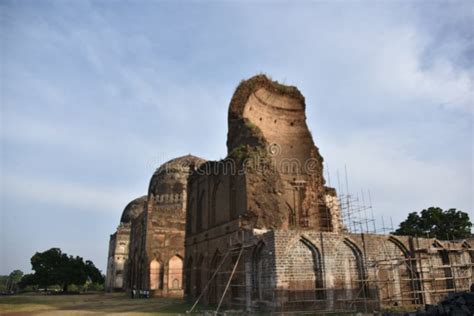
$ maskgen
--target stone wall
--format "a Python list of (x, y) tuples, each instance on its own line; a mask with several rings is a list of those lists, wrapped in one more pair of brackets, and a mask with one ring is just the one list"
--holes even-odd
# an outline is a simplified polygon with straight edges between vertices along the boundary
[[(339, 310), (375, 310), (382, 307), (429, 304), (436, 302), (450, 292), (467, 290), (474, 280), (472, 271), (474, 243), (466, 241), (448, 242), (426, 239), (384, 235), (318, 232), (303, 230), (239, 230), (236, 221), (232, 227), (225, 225), (195, 236), (192, 242), (186, 244), (187, 261), (186, 270), (187, 298), (191, 302), (206, 290), (200, 301), (205, 304), (216, 305), (223, 298), (224, 308), (258, 311)], [(441, 265), (445, 253), (448, 257), (450, 265)], [(242, 255), (236, 266), (236, 259), (242, 249)], [(224, 294), (228, 280), (231, 280), (228, 291)], [(212, 278), (217, 269), (216, 277)]]
[(306, 123), (305, 110), (306, 106), (304, 97), (296, 87), (282, 85), (269, 79), (262, 74), (243, 81), (237, 88), (230, 103), (228, 121), (229, 129), (227, 141), (228, 159), (239, 162), (243, 161), (245, 178), (246, 210), (239, 210), (252, 221), (251, 226), (260, 228), (291, 229), (300, 227), (322, 231), (338, 231), (343, 229), (340, 217), (340, 210), (328, 196), (335, 196), (334, 189), (326, 188), (323, 173), (323, 159), (314, 143), (313, 138)]
[[(214, 306), (222, 304), (225, 308), (252, 311), (359, 310), (370, 311), (388, 306), (417, 305), (438, 301), (442, 295), (457, 290), (466, 290), (472, 281), (473, 245), (468, 242), (450, 243), (429, 239), (363, 234), (349, 234), (343, 224), (336, 190), (325, 186), (322, 167), (323, 160), (306, 124), (304, 98), (297, 88), (281, 85), (263, 76), (257, 76), (240, 83), (232, 98), (229, 108), (228, 156), (224, 160), (205, 163), (189, 176), (185, 250), (185, 295), (190, 302), (200, 299), (201, 303)], [(229, 164), (235, 166), (237, 173), (229, 172)]]
[(107, 267), (105, 283), (105, 287), (107, 291), (112, 291), (115, 287), (115, 271), (114, 267), (115, 259), (115, 249), (116, 233), (110, 235), (108, 251), (107, 263)]
[(143, 212), (146, 201), (146, 195), (129, 202), (123, 211), (119, 225), (115, 233), (110, 236), (106, 278), (106, 289), (109, 291), (118, 290), (122, 290), (126, 288), (127, 284), (129, 270), (127, 264), (129, 257), (131, 226), (131, 221)]
[(187, 184), (189, 169), (204, 162), (202, 159), (189, 155), (174, 159), (164, 164), (156, 170), (150, 181), (145, 212), (132, 221), (132, 228), (130, 250), (131, 255), (128, 263), (130, 274), (128, 281), (128, 289), (147, 290), (154, 296), (183, 297), (184, 236), (187, 200)]
[(126, 289), (130, 291), (134, 289), (138, 290), (148, 288), (148, 280), (147, 275), (149, 274), (147, 262), (148, 262), (148, 257), (146, 251), (146, 234), (147, 212), (144, 212), (132, 221), (131, 229), (130, 248), (130, 255), (127, 263), (128, 271), (128, 276)]
[(263, 76), (257, 76), (240, 83), (232, 98), (229, 108), (228, 157), (219, 161), (206, 161), (189, 155), (171, 160), (159, 167), (151, 178), (147, 195), (125, 209), (117, 232), (110, 237), (106, 286), (150, 291), (153, 296), (185, 296), (190, 303), (199, 299), (203, 305), (250, 311), (273, 311), (277, 312), (315, 310), (351, 310), (370, 311), (392, 306), (429, 304), (437, 302), (448, 293), (467, 289), (473, 281), (474, 258), (473, 241), (446, 242), (430, 239), (368, 234), (350, 234), (344, 226), (336, 190), (326, 186), (323, 174), (323, 160), (306, 124), (304, 97), (296, 87), (284, 86)]
[(128, 259), (129, 253), (130, 229), (130, 224), (123, 224), (123, 223), (118, 226), (116, 233), (110, 235), (108, 264), (107, 268), (106, 283), (106, 287), (108, 291), (117, 290), (121, 290), (124, 288), (127, 275), (126, 263)]

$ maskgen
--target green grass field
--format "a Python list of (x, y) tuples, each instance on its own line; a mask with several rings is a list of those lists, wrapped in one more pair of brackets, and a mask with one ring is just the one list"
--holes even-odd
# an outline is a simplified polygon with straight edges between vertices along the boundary
[(179, 299), (166, 298), (132, 299), (122, 293), (100, 293), (96, 294), (64, 295), (24, 294), (12, 296), (4, 296), (0, 297), (0, 315), (18, 316), (29, 315), (136, 315), (159, 315), (184, 314), (190, 305)]

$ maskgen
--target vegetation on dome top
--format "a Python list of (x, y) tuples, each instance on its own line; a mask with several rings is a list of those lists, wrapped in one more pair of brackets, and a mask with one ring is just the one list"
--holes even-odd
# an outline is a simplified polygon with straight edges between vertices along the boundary
[(243, 108), (249, 97), (253, 92), (260, 88), (264, 88), (271, 92), (272, 92), (294, 98), (298, 100), (305, 106), (305, 99), (304, 97), (297, 87), (284, 85), (270, 79), (264, 74), (260, 74), (240, 82), (233, 95), (230, 103), (229, 112), (229, 118), (241, 118)]

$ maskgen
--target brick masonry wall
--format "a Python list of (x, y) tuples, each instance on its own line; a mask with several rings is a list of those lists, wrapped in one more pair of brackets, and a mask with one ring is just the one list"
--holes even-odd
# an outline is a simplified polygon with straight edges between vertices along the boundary
[[(433, 239), (419, 239), (389, 235), (320, 233), (306, 230), (275, 230), (265, 231), (249, 230), (244, 233), (244, 243), (246, 247), (243, 253), (243, 264), (238, 265), (237, 271), (243, 276), (239, 281), (240, 290), (230, 291), (225, 295), (223, 302), (227, 308), (277, 311), (317, 309), (348, 309), (371, 310), (386, 306), (396, 306), (429, 303), (433, 303), (440, 300), (442, 296), (453, 290), (466, 290), (473, 281), (472, 274), (472, 249), (469, 243), (438, 242)], [(218, 252), (221, 259), (232, 246), (232, 240), (238, 240), (239, 229), (232, 231), (223, 229), (219, 234), (217, 230), (194, 236), (193, 240), (188, 240), (186, 246), (186, 259), (201, 257), (200, 282), (200, 289), (196, 289), (196, 266), (186, 267), (191, 273), (187, 298), (193, 302), (203, 290), (211, 276), (213, 260)], [(240, 247), (236, 244), (221, 268), (221, 273), (214, 283), (218, 283), (219, 291), (211, 290), (201, 298), (202, 303), (216, 303), (221, 297), (234, 262), (228, 258), (236, 255)], [(442, 252), (446, 252), (450, 261), (449, 272), (457, 278), (451, 286), (446, 279), (449, 274), (443, 264)], [(233, 293), (240, 298), (232, 297)]]

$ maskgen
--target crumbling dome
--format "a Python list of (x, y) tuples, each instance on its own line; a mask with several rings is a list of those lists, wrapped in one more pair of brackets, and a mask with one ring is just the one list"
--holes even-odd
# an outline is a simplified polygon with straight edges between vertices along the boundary
[(165, 195), (170, 198), (175, 194), (182, 194), (189, 174), (191, 169), (198, 167), (206, 161), (204, 159), (191, 155), (186, 155), (171, 160), (161, 165), (155, 172), (151, 178), (148, 193), (157, 196), (161, 196), (164, 198)]
[(143, 196), (141, 197), (131, 201), (125, 208), (122, 214), (120, 221), (121, 224), (129, 223), (134, 219), (139, 216), (144, 209), (146, 204), (147, 196)]

